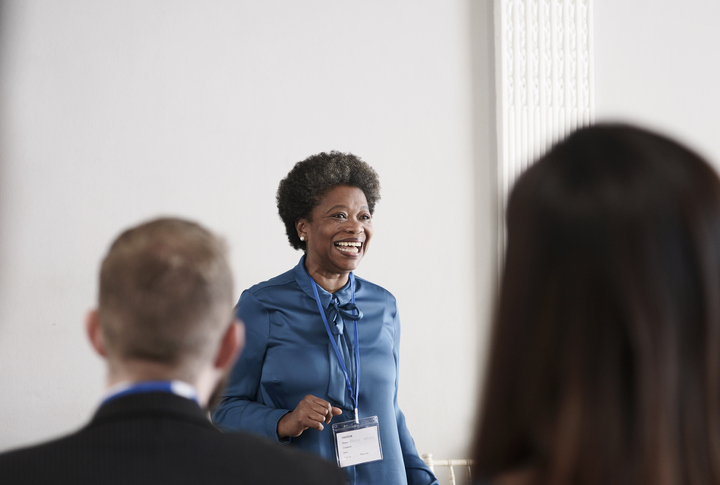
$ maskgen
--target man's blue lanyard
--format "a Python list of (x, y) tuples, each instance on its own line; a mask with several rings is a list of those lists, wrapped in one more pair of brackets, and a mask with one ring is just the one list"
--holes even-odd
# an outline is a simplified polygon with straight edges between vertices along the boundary
[[(357, 320), (353, 320), (355, 341), (354, 350), (356, 365), (356, 380), (355, 393), (353, 390), (345, 363), (336, 343), (329, 325), (325, 312), (318, 294), (317, 285), (311, 276), (310, 280), (313, 288), (314, 294), (319, 311), (332, 345), (345, 377), (346, 385), (354, 405), (355, 422), (359, 422), (358, 409), (358, 400), (360, 376), (359, 344), (357, 324)], [(350, 280), (351, 298), (352, 303), (355, 304), (354, 274), (350, 271), (349, 276)]]
[(156, 392), (164, 392), (178, 395), (194, 401), (198, 402), (196, 391), (191, 385), (181, 381), (175, 380), (173, 381), (143, 381), (126, 384), (121, 384), (110, 389), (101, 404), (103, 404), (120, 397), (133, 394)]

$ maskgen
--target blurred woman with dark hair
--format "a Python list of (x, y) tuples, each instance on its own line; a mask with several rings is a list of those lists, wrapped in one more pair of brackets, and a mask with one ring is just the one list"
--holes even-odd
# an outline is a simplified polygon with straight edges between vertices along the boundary
[(474, 452), (476, 478), (496, 484), (720, 484), (720, 180), (708, 163), (691, 150), (662, 135), (627, 125), (599, 125), (579, 130), (560, 143), (519, 178), (511, 194), (507, 212), (507, 252), (491, 343), (479, 429)]

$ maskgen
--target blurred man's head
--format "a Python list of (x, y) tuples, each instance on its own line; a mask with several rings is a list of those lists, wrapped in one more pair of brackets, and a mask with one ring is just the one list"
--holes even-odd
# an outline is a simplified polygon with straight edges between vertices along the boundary
[(111, 375), (124, 374), (137, 368), (156, 373), (145, 378), (173, 378), (195, 383), (208, 363), (217, 367), (216, 359), (223, 348), (225, 339), (234, 340), (236, 349), (239, 338), (238, 329), (233, 329), (233, 282), (224, 242), (196, 223), (174, 218), (164, 218), (147, 222), (125, 231), (114, 241), (101, 266), (98, 310), (90, 315), (88, 323), (91, 339), (96, 349), (108, 360)]

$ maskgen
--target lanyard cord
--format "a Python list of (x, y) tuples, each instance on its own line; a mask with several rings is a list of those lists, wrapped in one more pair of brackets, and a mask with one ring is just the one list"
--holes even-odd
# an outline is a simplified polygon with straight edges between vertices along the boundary
[[(348, 372), (343, 358), (334, 339), (323, 307), (318, 294), (317, 285), (311, 276), (310, 280), (312, 284), (314, 294), (319, 311), (334, 350), (343, 372), (347, 388), (354, 405), (355, 417), (356, 423), (359, 422), (358, 409), (358, 400), (360, 376), (359, 341), (358, 337), (357, 320), (353, 320), (355, 341), (354, 350), (356, 365), (356, 380), (355, 393), (353, 391)], [(349, 275), (350, 279), (351, 299), (352, 303), (355, 304), (354, 274), (350, 271)]]

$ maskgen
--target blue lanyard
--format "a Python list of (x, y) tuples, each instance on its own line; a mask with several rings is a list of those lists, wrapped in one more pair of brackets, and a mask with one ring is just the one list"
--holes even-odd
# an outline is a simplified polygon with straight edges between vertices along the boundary
[(110, 394), (103, 399), (102, 404), (120, 397), (133, 394), (156, 392), (164, 392), (178, 395), (194, 401), (198, 402), (195, 390), (190, 385), (180, 381), (141, 381), (111, 389)]
[[(317, 305), (322, 319), (345, 378), (347, 388), (354, 405), (355, 422), (359, 422), (358, 409), (358, 399), (360, 376), (359, 343), (357, 324), (357, 320), (353, 320), (354, 326), (355, 346), (354, 344), (356, 367), (356, 381), (355, 392), (353, 391), (348, 372), (342, 356), (334, 339), (323, 307), (318, 294), (317, 285), (311, 276), (310, 281), (311, 281)], [(351, 298), (352, 303), (355, 304), (354, 274), (350, 271), (349, 276), (350, 280)]]

